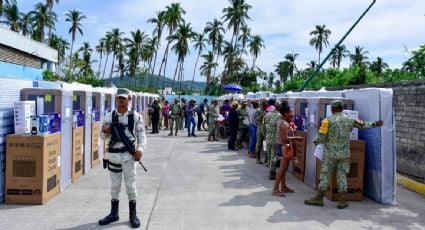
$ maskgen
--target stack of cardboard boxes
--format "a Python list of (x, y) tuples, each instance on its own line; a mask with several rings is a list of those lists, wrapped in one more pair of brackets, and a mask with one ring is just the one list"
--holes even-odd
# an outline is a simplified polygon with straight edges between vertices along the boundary
[(71, 176), (72, 178), (72, 182), (74, 182), (78, 180), (83, 174), (83, 170), (84, 166), (83, 164), (84, 160), (84, 127), (73, 128), (72, 153), (72, 168), (71, 166), (72, 172)]
[(296, 142), (296, 147), (295, 152), (294, 154), (297, 159), (297, 161), (293, 161), (293, 169), (292, 171), (293, 175), (301, 181), (304, 181), (305, 170), (306, 154), (307, 132), (301, 131), (295, 131), (295, 136), (299, 136), (303, 138), (302, 142), (301, 140)]
[(8, 135), (6, 149), (7, 153), (6, 158), (6, 203), (11, 204), (43, 204), (59, 193), (60, 177), (60, 168), (61, 134), (56, 132), (56, 134), (44, 136), (37, 136), (25, 134)]
[[(360, 140), (351, 140), (350, 148), (351, 154), (350, 161), (351, 161), (349, 174), (347, 176), (347, 192), (346, 197), (347, 201), (363, 201), (363, 182), (364, 176), (365, 154), (365, 142)], [(338, 188), (336, 179), (336, 175), (337, 174), (333, 173), (329, 187), (326, 193), (326, 197), (330, 200), (335, 201), (338, 199)], [(317, 159), (316, 166), (316, 186), (317, 188), (320, 181), (320, 177), (321, 161)]]

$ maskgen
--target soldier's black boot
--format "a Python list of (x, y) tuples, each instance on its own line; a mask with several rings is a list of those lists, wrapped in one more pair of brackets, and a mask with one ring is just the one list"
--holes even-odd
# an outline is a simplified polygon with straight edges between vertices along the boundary
[(119, 206), (119, 200), (113, 200), (115, 199), (111, 200), (111, 213), (107, 216), (104, 218), (98, 221), (99, 225), (107, 225), (111, 223), (119, 220), (119, 214), (118, 216)]
[(135, 200), (131, 200), (130, 202), (129, 200), (129, 213), (130, 217), (129, 217), (131, 225), (131, 227), (135, 228), (139, 228), (140, 226), (140, 221), (137, 216), (136, 207), (136, 202)]

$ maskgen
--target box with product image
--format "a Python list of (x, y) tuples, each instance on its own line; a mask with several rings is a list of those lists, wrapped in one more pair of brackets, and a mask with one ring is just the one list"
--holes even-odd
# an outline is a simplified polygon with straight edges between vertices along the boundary
[(6, 197), (5, 202), (8, 204), (43, 204), (59, 193), (60, 176), (61, 133), (43, 136), (37, 136), (25, 134), (8, 135), (6, 149), (7, 153), (6, 158), (6, 185), (5, 189)]
[[(363, 184), (364, 176), (365, 154), (365, 142), (360, 140), (351, 140), (350, 147), (351, 154), (350, 159), (350, 171), (347, 175), (347, 186), (346, 201), (363, 201)], [(338, 189), (335, 171), (331, 177), (331, 182), (329, 183), (329, 187), (325, 194), (328, 199), (332, 201), (338, 201)], [(320, 174), (322, 162), (319, 160), (317, 160), (316, 165), (316, 187), (317, 189), (320, 182)]]
[(56, 133), (61, 131), (61, 114), (57, 112), (51, 112), (53, 113), (48, 113), (42, 114), (49, 117), (48, 133), (51, 134)]
[(71, 168), (72, 172), (71, 177), (73, 182), (77, 181), (83, 174), (83, 170), (84, 148), (84, 127), (80, 127), (78, 128), (74, 128), (72, 132), (72, 166)]
[(100, 144), (99, 146), (100, 136), (100, 122), (94, 122), (96, 123), (92, 123), (92, 128), (91, 132), (92, 136), (91, 141), (92, 141), (91, 146), (91, 161), (92, 169), (100, 163), (99, 154)]
[(100, 120), (100, 110), (97, 109), (93, 109), (92, 112), (92, 122), (99, 122)]
[(49, 133), (49, 127), (48, 129), (49, 123), (49, 116), (43, 115), (35, 115), (31, 116), (31, 132), (29, 132), (33, 135), (37, 135), (41, 136), (48, 135)]
[[(344, 110), (343, 113), (348, 117), (356, 119), (359, 119), (359, 113), (358, 111), (348, 110)], [(350, 139), (353, 140), (358, 140), (358, 130), (357, 128), (353, 128), (353, 129), (350, 135)]]
[(31, 132), (31, 116), (32, 116), (36, 114), (35, 103), (34, 101), (21, 101), (19, 102), (15, 102), (14, 105), (14, 123), (15, 133), (18, 134), (27, 134)]
[(82, 110), (74, 110), (73, 115), (73, 128), (83, 127), (85, 124), (85, 118), (84, 111)]

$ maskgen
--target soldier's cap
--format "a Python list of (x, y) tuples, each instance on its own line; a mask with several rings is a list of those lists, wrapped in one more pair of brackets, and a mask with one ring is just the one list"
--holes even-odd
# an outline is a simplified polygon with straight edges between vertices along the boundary
[(118, 88), (117, 91), (116, 97), (119, 97), (128, 98), (128, 97), (130, 93), (128, 89), (124, 88)]
[(331, 101), (331, 107), (334, 108), (342, 108), (343, 106), (343, 102), (340, 100), (335, 100)]
[(247, 101), (246, 100), (242, 100), (241, 104), (243, 105), (247, 105)]
[(174, 98), (174, 101), (178, 101), (178, 98)]
[(189, 101), (193, 102), (191, 101), (196, 102), (195, 98), (193, 98)]
[(208, 102), (208, 99), (206, 98), (205, 97), (203, 101), (205, 102)]
[(218, 99), (217, 98), (213, 98), (212, 101), (213, 102), (218, 102)]
[(234, 106), (238, 106), (240, 104), (236, 101), (233, 101), (231, 104), (232, 108)]

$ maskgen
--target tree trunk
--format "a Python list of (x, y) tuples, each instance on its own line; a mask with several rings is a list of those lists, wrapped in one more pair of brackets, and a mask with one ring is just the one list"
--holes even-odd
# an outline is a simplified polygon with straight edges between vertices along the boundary
[(165, 50), (163, 58), (161, 64), (158, 74), (157, 79), (155, 86), (156, 88), (158, 85), (160, 76), (161, 76), (162, 69), (164, 64), (166, 60), (166, 56), (168, 56), (168, 51), (170, 42), (170, 40), (167, 44), (166, 50)]
[(100, 75), (102, 60), (103, 56), (101, 52), (100, 54), (100, 58), (98, 72), (99, 78), (100, 76)]
[(179, 70), (179, 63), (180, 65), (179, 61), (176, 66), (176, 67), (173, 80), (172, 85), (172, 90), (174, 90), (175, 81), (177, 74), (178, 68)]
[(195, 65), (193, 73), (193, 75), (192, 79), (191, 88), (190, 88), (192, 92), (194, 82), (194, 78), (195, 76), (196, 70), (200, 55), (201, 55), (201, 49), (198, 54), (198, 55)]
[(218, 59), (220, 55), (218, 51), (217, 54), (215, 63), (217, 63), (217, 65), (214, 69), (213, 77), (214, 76), (216, 75), (216, 71), (218, 67)]
[(251, 70), (253, 70), (255, 66), (256, 61), (256, 57), (254, 55), (253, 57), (253, 62)]
[[(69, 67), (71, 71), (72, 68), (72, 58), (73, 50), (74, 40), (72, 40), (70, 54), (69, 63)], [(71, 74), (73, 74), (72, 72)]]
[(113, 53), (112, 64), (111, 68), (110, 77), (109, 76), (110, 80), (110, 87), (112, 87), (112, 77), (114, 68), (115, 54), (116, 53)]
[[(169, 53), (168, 51), (169, 51), (167, 48), (167, 55), (166, 53), (165, 63), (163, 71), (163, 76), (162, 87), (163, 89), (165, 85), (163, 84), (165, 84), (166, 72), (167, 65)], [(167, 47), (168, 49), (168, 46)]]
[(321, 57), (320, 59), (321, 55), (321, 52), (319, 52), (319, 53), (318, 57), (319, 55), (318, 60), (318, 65), (320, 65), (320, 63)]
[(108, 63), (109, 56), (108, 52), (107, 54), (104, 66), (102, 77), (102, 79), (104, 79), (106, 70), (107, 63)]

